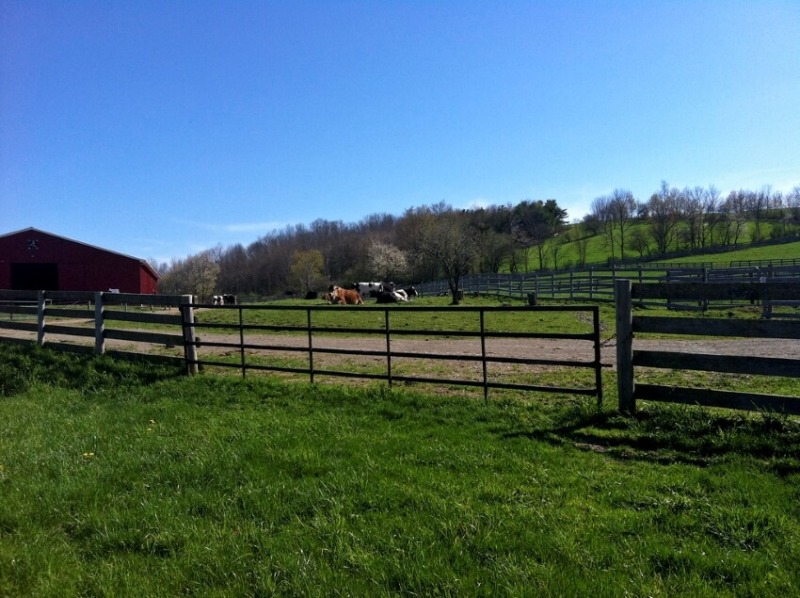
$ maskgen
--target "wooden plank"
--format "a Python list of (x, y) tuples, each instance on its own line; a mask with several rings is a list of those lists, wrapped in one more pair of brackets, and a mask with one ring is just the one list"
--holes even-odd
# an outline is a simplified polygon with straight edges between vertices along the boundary
[(636, 400), (643, 400), (736, 409), (765, 411), (792, 414), (800, 414), (800, 397), (750, 393), (693, 388), (664, 386), (645, 384), (636, 384), (635, 394)]
[(94, 328), (81, 328), (73, 326), (65, 326), (45, 324), (45, 334), (56, 334), (72, 336), (90, 337), (94, 337), (95, 333)]
[(37, 332), (38, 328), (38, 324), (35, 322), (20, 322), (0, 320), (0, 329), (4, 329)]
[(115, 293), (103, 292), (103, 304), (112, 305), (116, 304), (120, 305), (124, 304), (156, 306), (168, 306), (175, 307), (180, 305), (183, 296), (152, 294), (143, 294)]
[(617, 343), (616, 354), (618, 397), (619, 410), (628, 413), (633, 413), (636, 409), (636, 403), (634, 391), (634, 371), (632, 359), (633, 354), (632, 309), (631, 282), (626, 279), (616, 280), (615, 287), (615, 293), (616, 309), (615, 314)]
[(76, 291), (45, 291), (45, 296), (47, 300), (53, 302), (68, 303), (79, 302), (86, 303), (94, 301), (94, 292)]
[[(160, 314), (144, 312), (124, 312), (109, 310), (104, 311), (104, 320), (110, 320), (143, 323), (148, 323), (179, 326), (183, 323), (180, 314)], [(234, 325), (229, 327), (235, 328)]]
[[(181, 346), (184, 338), (180, 335), (152, 332), (128, 330), (110, 329), (105, 329), (105, 338), (110, 339), (168, 345), (171, 346)], [(93, 330), (91, 335), (94, 335)]]
[(0, 313), (13, 314), (30, 315), (35, 316), (39, 312), (35, 303), (30, 305), (6, 305), (0, 304)]
[(663, 284), (639, 283), (632, 285), (632, 298), (637, 299), (652, 299), (721, 300), (742, 299), (751, 300), (778, 299), (800, 299), (800, 283), (794, 282), (782, 282), (778, 283), (762, 282), (721, 283), (713, 282), (706, 283), (698, 282), (696, 283), (667, 283)]
[(633, 316), (633, 332), (675, 334), (756, 338), (771, 338), (800, 339), (800, 322), (794, 322), (763, 320), (752, 320), (709, 318), (693, 318), (642, 316)]
[(760, 375), (782, 377), (800, 377), (800, 361), (791, 359), (745, 356), (740, 356), (686, 353), (663, 351), (646, 351), (634, 350), (633, 355), (633, 362), (635, 366), (680, 370), (707, 371), (738, 374)]
[(0, 301), (23, 301), (35, 304), (37, 301), (38, 295), (38, 291), (32, 291), (8, 290), (4, 289), (0, 291)]
[(94, 319), (94, 310), (85, 308), (81, 309), (47, 307), (45, 311), (45, 317), (52, 317), (77, 318), (83, 319), (92, 320)]

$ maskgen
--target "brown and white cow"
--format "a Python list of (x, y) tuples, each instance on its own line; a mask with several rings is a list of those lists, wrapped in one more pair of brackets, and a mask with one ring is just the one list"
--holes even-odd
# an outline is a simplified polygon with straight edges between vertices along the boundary
[(363, 300), (359, 292), (355, 290), (347, 289), (335, 285), (331, 285), (329, 293), (332, 299), (331, 303), (348, 304), (363, 304)]

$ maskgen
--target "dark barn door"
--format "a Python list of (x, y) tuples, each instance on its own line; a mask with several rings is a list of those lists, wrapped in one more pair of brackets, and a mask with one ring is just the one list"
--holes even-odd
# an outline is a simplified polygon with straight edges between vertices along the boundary
[(16, 290), (59, 290), (58, 264), (49, 263), (41, 264), (29, 264), (11, 263), (11, 289)]

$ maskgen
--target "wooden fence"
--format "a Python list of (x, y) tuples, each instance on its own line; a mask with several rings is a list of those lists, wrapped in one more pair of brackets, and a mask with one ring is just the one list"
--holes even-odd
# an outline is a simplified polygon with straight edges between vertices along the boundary
[(616, 310), (617, 368), (619, 407), (623, 412), (635, 412), (637, 400), (664, 401), (728, 408), (769, 410), (796, 414), (800, 413), (800, 397), (636, 383), (635, 367), (644, 367), (800, 378), (800, 360), (754, 356), (729, 356), (638, 350), (634, 349), (634, 334), (639, 333), (675, 334), (680, 335), (777, 339), (800, 339), (800, 321), (748, 320), (728, 318), (702, 318), (633, 316), (633, 303), (644, 300), (678, 301), (685, 300), (700, 302), (713, 300), (730, 301), (766, 302), (796, 300), (800, 297), (800, 283), (774, 282), (728, 283), (696, 283), (644, 284), (619, 279), (616, 283)]
[[(183, 347), (184, 357), (161, 356), (160, 359), (172, 361), (182, 360), (189, 364), (194, 357), (191, 337), (184, 337), (184, 331), (190, 334), (193, 314), (189, 307), (191, 296), (148, 295), (99, 292), (35, 291), (18, 291), (0, 290), (0, 330), (13, 331), (16, 335), (4, 334), (4, 340), (38, 343), (41, 347), (47, 345), (63, 350), (79, 352), (112, 353), (116, 355), (155, 358), (150, 348), (153, 344), (173, 347)], [(135, 329), (129, 327), (140, 325), (168, 326), (167, 332)], [(107, 340), (124, 341), (126, 349), (107, 349)], [(127, 342), (139, 350), (129, 351)], [(173, 307), (174, 313), (163, 313)], [(127, 324), (121, 327), (117, 324), (122, 322)], [(55, 336), (59, 342), (51, 342)]]
[[(286, 306), (252, 305), (216, 306), (193, 303), (194, 308), (236, 312), (236, 323), (216, 322), (202, 323), (199, 317), (191, 324), (184, 324), (194, 330), (195, 344), (197, 357), (189, 363), (197, 367), (211, 366), (240, 369), (244, 377), (251, 369), (307, 375), (312, 383), (320, 376), (331, 376), (386, 380), (390, 386), (396, 382), (482, 387), (486, 399), (490, 388), (575, 394), (597, 396), (598, 405), (602, 400), (601, 356), (599, 310), (597, 306), (495, 307), (474, 307), (366, 306), (350, 309), (334, 306)], [(568, 387), (506, 382), (492, 376), (491, 365), (500, 363), (521, 366), (548, 366), (589, 369), (593, 371), (593, 385), (584, 387)], [(557, 312), (582, 313), (590, 328), (586, 333), (541, 332), (521, 331), (522, 325), (516, 326), (514, 331), (492, 331), (486, 325), (486, 314), (551, 314)], [(492, 355), (486, 350), (489, 339), (518, 339), (522, 345), (533, 339), (584, 341), (592, 358), (584, 360), (556, 359), (549, 355), (530, 357)], [(447, 367), (447, 378), (397, 373), (395, 363), (398, 359), (480, 364), (481, 375), (477, 380), (458, 375), (463, 366)], [(401, 337), (421, 339), (443, 338), (457, 342), (459, 338), (479, 340), (479, 351), (472, 353), (397, 350), (395, 344)], [(407, 327), (408, 317), (424, 313), (458, 314), (462, 321), (465, 314), (474, 314), (476, 319), (473, 326), (431, 330)], [(317, 364), (318, 357), (325, 354), (376, 359), (384, 364), (380, 372), (324, 368)], [(315, 323), (315, 316), (346, 313), (357, 316), (364, 323), (368, 314), (379, 315), (380, 326), (345, 327), (340, 321), (335, 325)], [(268, 313), (293, 312), (302, 316), (297, 324), (245, 324), (245, 314)], [(281, 365), (280, 361), (263, 357), (265, 353), (292, 354), (304, 356), (303, 365)], [(211, 355), (199, 356), (206, 346), (227, 349), (239, 358), (235, 361), (225, 361)], [(325, 346), (321, 339), (330, 335), (351, 337), (346, 348)], [(212, 335), (202, 334), (203, 329), (219, 332), (227, 329), (230, 338), (226, 341)], [(365, 348), (368, 337), (381, 339), (381, 348)], [(261, 361), (247, 355), (260, 353)]]
[[(720, 268), (707, 265), (642, 264), (601, 268), (597, 267), (558, 271), (540, 271), (524, 273), (487, 273), (464, 276), (460, 279), (461, 291), (467, 295), (472, 293), (495, 295), (523, 299), (533, 296), (538, 299), (602, 302), (614, 302), (616, 280), (629, 279), (639, 283), (692, 281), (701, 282), (735, 282), (800, 281), (800, 265), (796, 264)], [(450, 294), (446, 279), (417, 285), (418, 290), (425, 296)], [(735, 298), (727, 298), (724, 303), (730, 306), (735, 304)], [(698, 307), (709, 309), (707, 301)]]

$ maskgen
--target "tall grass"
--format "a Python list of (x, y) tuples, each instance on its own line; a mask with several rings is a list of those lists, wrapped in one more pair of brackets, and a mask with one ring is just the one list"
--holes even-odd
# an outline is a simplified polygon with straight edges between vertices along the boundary
[(720, 414), (703, 409), (647, 407), (634, 419), (595, 409), (592, 401), (534, 397), (486, 402), (388, 390), (384, 387), (352, 388), (206, 376), (182, 379), (169, 370), (0, 344), (0, 365), (23, 374), (17, 384), (4, 386), (0, 403), (0, 595), (218, 595), (594, 595), (796, 595), (800, 589), (800, 528), (796, 514), (800, 469), (800, 423), (790, 418)]

